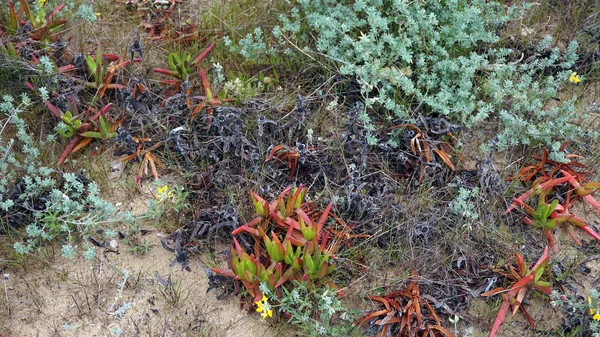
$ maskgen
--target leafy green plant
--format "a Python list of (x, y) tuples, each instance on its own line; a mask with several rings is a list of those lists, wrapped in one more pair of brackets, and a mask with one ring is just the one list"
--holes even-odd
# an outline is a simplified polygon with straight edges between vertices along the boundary
[(59, 135), (66, 139), (70, 139), (81, 127), (82, 123), (80, 119), (74, 117), (70, 111), (67, 111), (59, 117), (62, 119), (63, 124), (58, 126), (57, 128)]
[(15, 59), (18, 58), (18, 53), (13, 44), (9, 41), (6, 42), (6, 44), (1, 41), (0, 42), (0, 52), (5, 55)]
[[(112, 104), (111, 102), (98, 111), (88, 106), (85, 113), (78, 114), (78, 108), (72, 96), (69, 103), (71, 109), (63, 113), (58, 107), (46, 100), (44, 102), (54, 116), (61, 120), (57, 125), (58, 132), (61, 136), (70, 140), (60, 156), (57, 164), (61, 165), (71, 153), (74, 153), (88, 145), (93, 139), (106, 140), (113, 138), (117, 136), (116, 129), (119, 125), (119, 122), (109, 126), (102, 116), (111, 108)], [(97, 131), (88, 131), (95, 125)], [(95, 111), (94, 115), (89, 116), (91, 111)], [(72, 110), (77, 114), (75, 117), (71, 111)]]
[[(188, 77), (205, 57), (211, 52), (215, 45), (214, 41), (201, 53), (192, 61), (192, 55), (187, 51), (173, 52), (168, 55), (168, 64), (171, 69), (159, 68), (154, 68), (154, 72), (155, 72), (177, 78), (180, 81), (185, 81)], [(165, 83), (172, 84), (174, 83), (162, 81)]]
[(113, 138), (117, 136), (117, 132), (112, 131), (111, 127), (108, 125), (102, 116), (100, 116), (96, 125), (98, 131), (87, 131), (81, 134), (81, 136), (89, 138), (93, 138), (103, 140), (107, 140)]
[(182, 214), (189, 206), (187, 199), (189, 192), (185, 191), (183, 187), (178, 185), (169, 186), (160, 182), (156, 182), (157, 190), (155, 194), (155, 199), (151, 199), (148, 203), (148, 213), (152, 218), (159, 219), (161, 223), (173, 221), (173, 223), (168, 223), (175, 228), (179, 228), (181, 226)]
[[(335, 268), (333, 256), (338, 247), (337, 241), (329, 242), (329, 235), (323, 228), (328, 218), (332, 205), (328, 205), (323, 212), (316, 212), (309, 203), (302, 203), (307, 190), (302, 186), (293, 190), (289, 187), (276, 199), (269, 203), (250, 190), (250, 195), (257, 216), (253, 220), (233, 231), (233, 236), (245, 232), (252, 235), (254, 239), (254, 250), (251, 254), (244, 251), (236, 238), (230, 248), (229, 269), (213, 268), (216, 273), (241, 281), (248, 293), (258, 302), (264, 293), (260, 288), (261, 283), (267, 284), (271, 291), (275, 291), (283, 285), (294, 280), (306, 281), (310, 287), (320, 287), (326, 285), (332, 288), (338, 288), (328, 276)], [(309, 216), (307, 212), (314, 215)]]
[[(564, 202), (561, 205), (556, 198), (548, 205), (547, 197), (552, 190), (556, 187), (567, 182), (574, 188), (578, 198), (582, 198), (591, 205), (598, 211), (600, 211), (600, 206), (591, 195), (594, 189), (600, 187), (600, 183), (596, 182), (589, 182), (581, 185), (574, 176), (565, 170), (560, 170), (563, 177), (559, 178), (549, 179), (548, 176), (543, 176), (535, 180), (532, 188), (517, 198), (514, 198), (514, 202), (508, 208), (505, 213), (511, 212), (515, 207), (519, 206), (525, 210), (532, 218), (525, 218), (521, 221), (526, 224), (542, 228), (548, 239), (549, 243), (553, 250), (556, 250), (552, 233), (552, 229), (561, 223), (567, 223), (581, 229), (594, 239), (600, 242), (600, 235), (590, 226), (580, 218), (570, 212), (570, 208), (573, 202), (576, 198), (572, 197), (572, 191), (568, 191)], [(537, 208), (535, 209), (525, 203), (528, 198), (536, 194), (539, 198)], [(572, 238), (580, 247), (582, 245), (574, 233), (571, 227), (566, 227)]]
[(168, 64), (171, 69), (169, 70), (162, 68), (155, 68), (154, 70), (155, 72), (175, 77), (181, 80), (185, 80), (189, 74), (193, 71), (191, 60), (191, 56), (188, 51), (184, 51), (180, 53), (173, 52), (169, 54), (168, 59)]
[[(55, 18), (65, 6), (65, 3), (62, 3), (49, 13), (46, 12), (43, 2), (39, 7), (38, 11), (34, 13), (31, 9), (27, 0), (20, 0), (21, 7), (16, 12), (14, 4), (11, 0), (8, 1), (10, 21), (7, 27), (7, 32), (12, 35), (17, 33), (19, 28), (24, 26), (23, 22), (30, 24), (32, 28), (28, 35), (33, 39), (41, 41), (45, 43), (55, 41), (57, 37), (56, 32), (62, 28), (67, 21), (65, 20), (60, 20)], [(28, 21), (28, 22), (24, 20), (23, 15), (24, 13)]]
[[(555, 250), (555, 245), (552, 233), (552, 229), (560, 223), (568, 221), (572, 217), (568, 216), (559, 216), (551, 217), (553, 213), (556, 214), (555, 210), (558, 205), (558, 200), (554, 200), (548, 205), (547, 196), (550, 190), (553, 185), (549, 184), (543, 188), (539, 188), (536, 193), (540, 196), (539, 197), (537, 209), (533, 209), (527, 205), (523, 204), (523, 208), (530, 214), (532, 218), (524, 218), (522, 223), (542, 228), (552, 249)], [(557, 179), (552, 183), (557, 183), (565, 180)]]
[(92, 76), (97, 87), (99, 87), (103, 80), (107, 71), (102, 57), (102, 50), (99, 44), (98, 46), (95, 58), (89, 55), (85, 55), (85, 60), (87, 65), (87, 69)]
[[(88, 54), (84, 57), (87, 71), (93, 80), (93, 82), (88, 82), (87, 79), (74, 78), (76, 81), (89, 88), (96, 89), (97, 93), (94, 97), (94, 101), (101, 100), (108, 89), (117, 90), (122, 90), (126, 88), (126, 86), (120, 83), (113, 83), (116, 72), (128, 66), (133, 62), (141, 62), (141, 58), (130, 58), (132, 59), (122, 61), (122, 57), (114, 54), (107, 53), (103, 53), (101, 44), (99, 43), (96, 49), (96, 53), (95, 58)], [(59, 68), (59, 72), (67, 75), (67, 73), (75, 69), (74, 65), (67, 65)]]
[[(186, 104), (192, 111), (190, 120), (194, 120), (198, 114), (206, 108), (207, 114), (211, 117), (208, 122), (212, 122), (212, 116), (213, 110), (212, 106), (219, 106), (224, 102), (229, 100), (214, 94), (204, 68), (198, 68), (199, 65), (213, 49), (216, 44), (215, 41), (206, 47), (192, 62), (191, 55), (186, 51), (178, 53), (173, 53), (169, 54), (168, 61), (170, 69), (160, 68), (154, 68), (154, 72), (170, 76), (176, 78), (176, 80), (160, 80), (161, 83), (180, 88), (187, 88), (185, 92), (186, 96), (190, 94), (191, 87), (189, 84), (189, 75), (193, 73), (195, 69), (198, 69), (201, 81), (202, 88), (204, 91), (204, 96), (196, 96), (202, 100), (199, 104), (192, 106), (189, 96), (186, 100)], [(168, 97), (165, 102), (170, 99)]]

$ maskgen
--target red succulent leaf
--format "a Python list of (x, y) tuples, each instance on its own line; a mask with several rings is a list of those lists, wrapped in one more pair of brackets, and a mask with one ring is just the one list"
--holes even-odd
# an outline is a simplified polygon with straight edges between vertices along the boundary
[(192, 62), (194, 66), (197, 66), (212, 50), (216, 44), (216, 42), (213, 42)]
[(229, 269), (215, 268), (211, 268), (212, 271), (219, 275), (220, 275), (232, 278), (237, 278), (237, 277), (234, 272)]
[(82, 138), (81, 137), (77, 135), (72, 138), (69, 142), (67, 146), (63, 151), (57, 163), (57, 166), (61, 166), (80, 140)]
[(46, 99), (44, 102), (51, 112), (55, 117), (60, 119), (63, 114), (63, 112), (57, 107), (48, 101)]

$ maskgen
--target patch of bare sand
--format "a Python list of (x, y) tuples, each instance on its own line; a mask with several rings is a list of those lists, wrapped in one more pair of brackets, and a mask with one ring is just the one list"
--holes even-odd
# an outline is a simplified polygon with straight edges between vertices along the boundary
[[(117, 329), (123, 330), (123, 336), (291, 336), (290, 331), (282, 331), (282, 324), (275, 325), (273, 320), (262, 320), (258, 314), (248, 315), (246, 310), (241, 308), (239, 297), (230, 296), (218, 301), (219, 289), (207, 293), (208, 279), (201, 267), (201, 262), (211, 259), (208, 253), (200, 254), (190, 257), (191, 272), (181, 270), (180, 266), (168, 267), (176, 256), (161, 246), (159, 237), (169, 235), (153, 227), (150, 222), (141, 228), (153, 230), (145, 237), (153, 246), (146, 255), (137, 256), (129, 252), (125, 240), (120, 240), (117, 248), (119, 254), (97, 250), (97, 255), (91, 262), (79, 257), (73, 260), (60, 257), (60, 249), (55, 247), (55, 252), (48, 253), (43, 266), (16, 271), (6, 270), (10, 276), (6, 282), (7, 296), (6, 305), (0, 307), (0, 337), (68, 336), (114, 336)], [(149, 183), (132, 190), (125, 181), (133, 177), (123, 177), (117, 181), (105, 181), (107, 193), (114, 203), (121, 202), (119, 209), (139, 214), (146, 210), (146, 200), (152, 197), (153, 185)], [(162, 278), (176, 283), (181, 298), (177, 302), (165, 294), (166, 287), (157, 280), (157, 271)], [(119, 285), (123, 280), (123, 271), (128, 271), (129, 277), (119, 297)], [(117, 309), (129, 307), (119, 318), (116, 314)], [(125, 233), (127, 228), (116, 228)]]
[[(168, 268), (175, 255), (161, 248), (156, 231), (147, 237), (154, 246), (146, 256), (136, 256), (127, 252), (125, 247), (119, 247), (121, 254), (107, 253), (87, 262), (80, 258), (73, 260), (57, 257), (49, 267), (11, 274), (7, 284), (10, 319), (2, 323), (8, 336), (111, 336), (111, 329), (121, 329), (126, 336), (287, 336), (282, 332), (274, 330), (268, 321), (262, 321), (257, 314), (249, 315), (241, 309), (238, 297), (230, 296), (222, 300), (217, 300), (215, 292), (206, 293), (208, 280), (196, 257), (191, 262), (192, 272), (182, 271), (180, 267)], [(180, 284), (181, 301), (167, 300), (160, 291), (166, 287), (157, 281), (156, 271), (164, 278)], [(129, 278), (119, 298), (119, 284), (123, 280), (122, 271), (129, 271)], [(127, 302), (131, 307), (119, 318), (114, 313)]]

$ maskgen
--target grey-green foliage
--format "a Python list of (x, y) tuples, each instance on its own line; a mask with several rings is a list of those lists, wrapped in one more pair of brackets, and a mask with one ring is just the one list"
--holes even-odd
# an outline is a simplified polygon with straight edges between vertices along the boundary
[(593, 288), (589, 290), (587, 300), (579, 296), (567, 295), (562, 293), (555, 289), (550, 296), (551, 304), (554, 308), (561, 309), (565, 317), (569, 318), (568, 323), (575, 322), (579, 322), (580, 325), (575, 327), (571, 326), (569, 330), (574, 333), (566, 335), (562, 334), (560, 336), (577, 336), (582, 335), (594, 337), (600, 337), (600, 294), (597, 290)]
[[(507, 7), (493, 1), (479, 0), (439, 0), (435, 1), (379, 0), (299, 0), (289, 16), (281, 15), (281, 25), (273, 30), (274, 37), (284, 44), (289, 40), (304, 51), (310, 45), (313, 51), (325, 56), (338, 65), (340, 74), (354, 77), (360, 85), (368, 110), (383, 108), (388, 114), (387, 119), (415, 117), (415, 109), (426, 115), (443, 116), (470, 127), (482, 121), (497, 117), (502, 127), (493, 143), (499, 150), (520, 144), (543, 144), (552, 148), (556, 159), (560, 159), (558, 152), (559, 143), (566, 139), (583, 136), (582, 128), (574, 123), (574, 102), (570, 100), (551, 108), (547, 105), (567, 83), (576, 59), (577, 42), (570, 43), (564, 53), (557, 48), (551, 48), (552, 40), (548, 35), (537, 48), (529, 48), (526, 57), (519, 51), (501, 47), (499, 32), (506, 23), (524, 13), (524, 7)], [(363, 116), (372, 137), (375, 130), (370, 116)], [(273, 52), (273, 48), (266, 50), (262, 41), (253, 51)], [(247, 37), (240, 48), (249, 50)]]
[(81, 4), (78, 8), (77, 12), (75, 14), (76, 17), (83, 19), (90, 23), (94, 23), (97, 19), (97, 17), (92, 8), (92, 7), (86, 4)]
[(256, 59), (261, 55), (270, 52), (275, 51), (271, 48), (268, 48), (264, 38), (262, 29), (260, 27), (256, 27), (253, 33), (248, 33), (245, 37), (240, 40), (237, 45), (233, 44), (232, 40), (226, 36), (224, 40), (225, 45), (229, 47), (231, 51), (240, 53), (244, 57), (248, 59)]
[[(62, 252), (65, 257), (75, 257), (74, 242), (80, 238), (85, 239), (103, 224), (116, 221), (121, 217), (116, 215), (116, 210), (112, 204), (100, 198), (98, 186), (94, 182), (85, 183), (73, 173), (60, 173), (41, 164), (41, 147), (55, 139), (52, 135), (44, 142), (36, 143), (29, 133), (27, 125), (21, 114), (32, 101), (24, 94), (19, 105), (11, 96), (4, 96), (0, 108), (0, 213), (13, 216), (20, 215), (19, 225), (25, 226), (25, 241), (15, 243), (14, 247), (17, 252), (23, 254), (29, 253), (44, 242), (58, 238), (63, 242)], [(86, 240), (83, 245), (86, 250), (82, 255), (90, 260), (95, 256), (93, 248)], [(10, 129), (16, 131), (15, 137), (3, 139)]]
[[(310, 289), (305, 282), (304, 284), (295, 280), (289, 288), (281, 287), (282, 293), (280, 297), (271, 291), (266, 284), (261, 284), (260, 288), (264, 295), (268, 297), (269, 301), (277, 303), (278, 310), (283, 313), (290, 315), (290, 323), (296, 324), (306, 335), (313, 336), (348, 336), (352, 329), (352, 323), (355, 313), (343, 307), (335, 290), (325, 287)], [(334, 324), (334, 317), (339, 316), (339, 320)]]
[(117, 294), (114, 299), (107, 312), (115, 316), (116, 318), (121, 319), (126, 312), (131, 308), (131, 303), (127, 302), (121, 304), (118, 309), (114, 310), (117, 304), (122, 298), (124, 289), (128, 279), (129, 279), (129, 270), (124, 270), (120, 273), (122, 273), (122, 278), (121, 282), (117, 282), (118, 289)]
[(479, 218), (476, 208), (477, 208), (477, 202), (479, 198), (479, 189), (476, 187), (472, 189), (467, 189), (462, 187), (459, 189), (459, 193), (453, 201), (449, 204), (449, 208), (451, 212), (461, 217), (465, 222), (463, 226), (468, 228), (469, 230), (472, 228), (472, 224)]

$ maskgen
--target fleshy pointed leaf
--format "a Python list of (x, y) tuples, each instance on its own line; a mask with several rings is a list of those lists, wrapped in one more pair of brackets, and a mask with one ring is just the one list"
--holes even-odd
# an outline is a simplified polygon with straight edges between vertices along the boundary
[(210, 53), (216, 44), (217, 43), (213, 42), (193, 61), (193, 65), (196, 66)]

